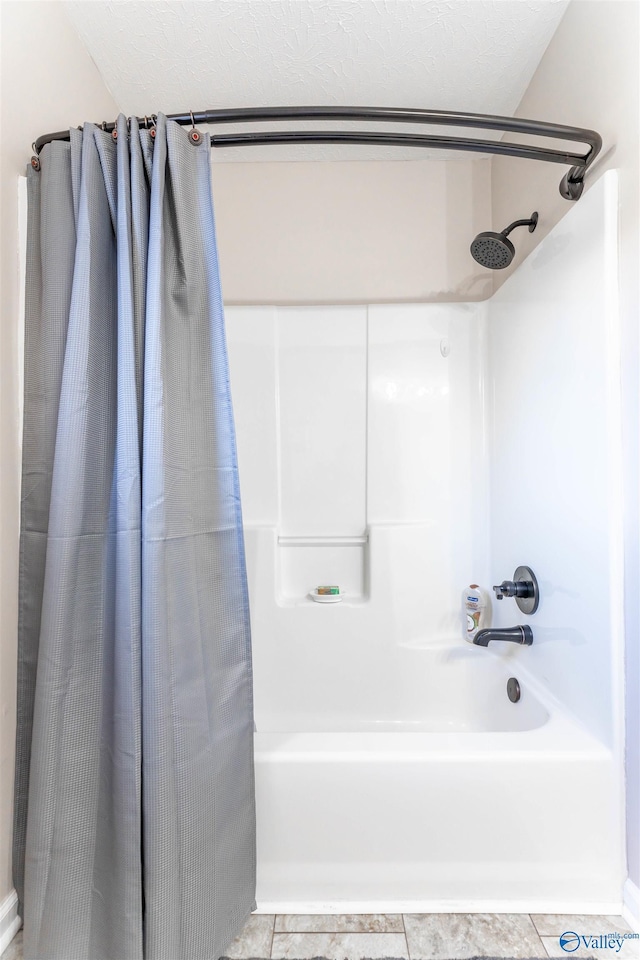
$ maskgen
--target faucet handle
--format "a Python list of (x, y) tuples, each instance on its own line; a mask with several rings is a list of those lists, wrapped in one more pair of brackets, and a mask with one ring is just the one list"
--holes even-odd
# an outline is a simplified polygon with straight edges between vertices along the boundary
[(531, 614), (536, 611), (539, 603), (539, 591), (536, 578), (531, 569), (525, 566), (520, 566), (514, 571), (514, 580), (505, 580), (499, 585), (494, 585), (492, 589), (495, 593), (497, 601), (507, 597), (515, 597), (519, 609), (526, 614)]
[(494, 585), (492, 589), (495, 593), (497, 599), (501, 600), (505, 597), (515, 597), (524, 598), (533, 596), (533, 583), (530, 581), (511, 581), (505, 580), (499, 585)]

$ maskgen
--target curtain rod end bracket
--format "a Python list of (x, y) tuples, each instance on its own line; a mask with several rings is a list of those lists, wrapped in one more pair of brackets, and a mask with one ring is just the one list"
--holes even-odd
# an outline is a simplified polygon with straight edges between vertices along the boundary
[(559, 192), (564, 199), (571, 201), (576, 201), (581, 197), (584, 187), (583, 171), (574, 167), (567, 172), (560, 183)]

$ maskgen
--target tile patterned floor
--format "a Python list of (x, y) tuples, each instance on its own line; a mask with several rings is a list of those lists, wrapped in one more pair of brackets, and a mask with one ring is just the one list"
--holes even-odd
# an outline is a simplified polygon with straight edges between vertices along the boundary
[(531, 960), (535, 958), (575, 957), (596, 960), (640, 960), (640, 939), (625, 939), (619, 948), (586, 948), (582, 945), (571, 954), (560, 947), (560, 934), (574, 930), (579, 936), (596, 937), (611, 933), (631, 933), (630, 928), (621, 917), (508, 914), (455, 914), (379, 915), (302, 915), (252, 916), (243, 932), (228, 949), (227, 955), (234, 960), (258, 957), (267, 960), (310, 960), (315, 957), (325, 957), (329, 960), (360, 960), (364, 957), (375, 959), (392, 957), (401, 960), (468, 960), (473, 957), (487, 956), (512, 960)]
[[(232, 960), (259, 958), (266, 960), (310, 960), (315, 957), (325, 957), (329, 960), (360, 960), (365, 957), (374, 960), (392, 957), (401, 960), (467, 960), (472, 957), (487, 956), (509, 960), (531, 960), (537, 958), (575, 957), (581, 960), (640, 960), (640, 939), (627, 939), (605, 946), (604, 934), (632, 932), (622, 917), (512, 914), (312, 915), (255, 915), (250, 917), (243, 932), (229, 947), (226, 955)], [(598, 938), (587, 947), (583, 944), (571, 952), (562, 949), (559, 936), (566, 931), (574, 931), (579, 937)], [(0, 960), (23, 960), (21, 931)]]

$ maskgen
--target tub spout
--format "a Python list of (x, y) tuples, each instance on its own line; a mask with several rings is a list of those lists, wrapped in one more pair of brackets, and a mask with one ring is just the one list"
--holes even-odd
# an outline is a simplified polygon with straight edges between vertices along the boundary
[(531, 645), (533, 642), (533, 634), (531, 628), (526, 625), (518, 625), (510, 628), (498, 629), (490, 628), (479, 631), (473, 638), (473, 643), (477, 645), (486, 646), (492, 641), (497, 640), (509, 641), (524, 645)]

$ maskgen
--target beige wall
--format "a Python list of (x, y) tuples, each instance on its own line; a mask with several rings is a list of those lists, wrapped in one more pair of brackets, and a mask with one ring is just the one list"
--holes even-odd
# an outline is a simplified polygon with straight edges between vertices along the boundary
[(0, 685), (0, 903), (12, 889), (11, 864), (12, 804), (15, 720), (15, 685), (19, 484), (18, 413), (18, 254), (17, 183), (31, 154), (30, 143), (42, 133), (65, 128), (88, 119), (115, 118), (117, 110), (96, 69), (67, 20), (60, 5), (55, 2), (5, 2), (0, 3), (2, 98), (0, 120), (0, 298), (1, 304), (0, 325)]
[(492, 293), (492, 276), (475, 264), (468, 251), (476, 232), (490, 228), (490, 159), (474, 159), (316, 163), (212, 163), (212, 174), (223, 293), (226, 302), (252, 304), (400, 302), (482, 300)]
[[(586, 181), (586, 189), (609, 167), (619, 171), (620, 304), (622, 324), (622, 350), (623, 436), (625, 452), (625, 607), (627, 662), (627, 788), (629, 876), (635, 884), (640, 885), (640, 726), (639, 711), (640, 643), (638, 535), (638, 403), (640, 383), (638, 373), (638, 320), (640, 259), (638, 190), (640, 181), (639, 132), (639, 59), (640, 43), (639, 6), (636, 0), (573, 0), (545, 54), (518, 109), (517, 116), (594, 128), (603, 136), (603, 150)], [(493, 229), (501, 229), (511, 220), (529, 215), (536, 208), (541, 216), (535, 234), (520, 229), (513, 235), (520, 258), (534, 248), (572, 205), (559, 196), (558, 183), (566, 167), (495, 157), (492, 166)], [(506, 277), (498, 275), (495, 283), (500, 284)]]
[[(637, 305), (638, 287), (636, 282), (638, 257), (639, 115), (639, 3), (634, 0), (572, 0), (516, 112), (516, 116), (596, 129), (603, 138), (603, 149), (586, 178), (585, 190), (608, 168), (619, 169), (621, 204), (621, 234), (623, 262), (622, 294), (626, 310)], [(512, 235), (518, 254), (512, 268), (496, 273), (496, 286), (500, 285), (571, 207), (572, 203), (561, 198), (558, 187), (567, 166), (496, 156), (492, 161), (492, 207), (493, 229), (499, 230), (515, 219), (528, 216), (535, 208), (541, 217), (534, 234), (520, 228)], [(581, 151), (581, 144), (573, 144), (569, 149)], [(633, 279), (627, 274), (632, 267)]]

